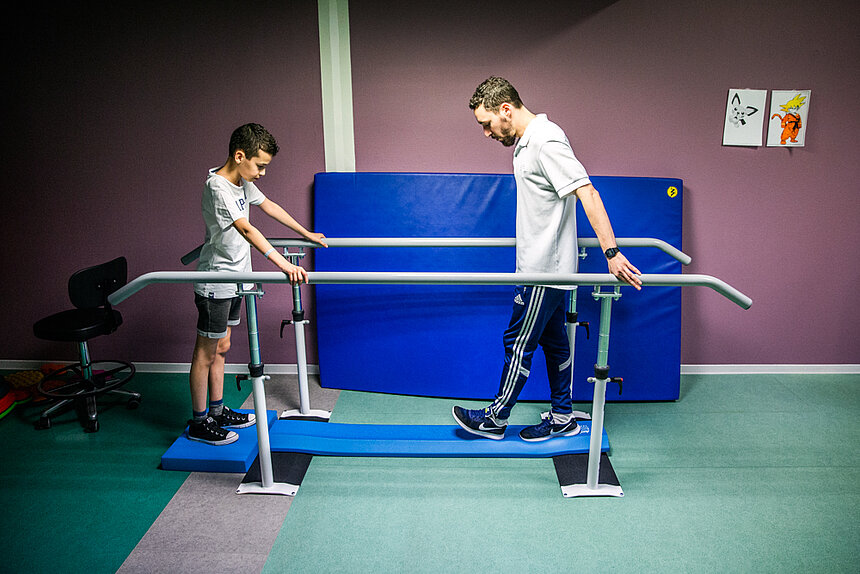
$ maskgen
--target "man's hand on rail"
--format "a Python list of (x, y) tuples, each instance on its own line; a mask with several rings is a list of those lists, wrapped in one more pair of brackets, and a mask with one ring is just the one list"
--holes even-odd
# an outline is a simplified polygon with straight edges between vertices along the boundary
[(609, 272), (621, 281), (625, 282), (638, 290), (641, 290), (642, 281), (638, 276), (642, 273), (627, 260), (623, 253), (618, 252), (615, 256), (608, 260)]
[(305, 237), (309, 240), (316, 243), (321, 245), (324, 247), (329, 247), (325, 241), (325, 235), (321, 233), (315, 233), (311, 232)]

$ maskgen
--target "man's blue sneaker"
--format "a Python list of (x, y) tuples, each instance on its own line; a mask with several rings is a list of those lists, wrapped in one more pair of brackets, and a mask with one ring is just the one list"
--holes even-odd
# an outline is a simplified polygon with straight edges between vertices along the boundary
[(490, 414), (489, 409), (482, 409), (472, 410), (464, 409), (458, 406), (454, 406), (452, 410), (453, 416), (458, 425), (466, 431), (475, 435), (496, 440), (500, 440), (504, 438), (505, 430), (508, 423), (501, 424)]
[(519, 435), (523, 440), (535, 442), (563, 436), (574, 436), (580, 432), (580, 428), (575, 419), (571, 417), (570, 421), (564, 424), (555, 424), (552, 419), (552, 415), (550, 414), (540, 422), (540, 424), (527, 427), (521, 430)]

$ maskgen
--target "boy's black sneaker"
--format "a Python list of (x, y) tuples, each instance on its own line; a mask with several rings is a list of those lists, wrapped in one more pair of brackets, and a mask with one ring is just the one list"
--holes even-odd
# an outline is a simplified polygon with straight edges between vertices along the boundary
[(236, 429), (249, 427), (255, 424), (255, 414), (251, 413), (239, 413), (230, 409), (224, 405), (221, 415), (211, 417), (219, 426), (225, 429)]
[(212, 417), (208, 417), (198, 422), (193, 420), (189, 421), (188, 427), (186, 434), (188, 439), (218, 446), (230, 444), (239, 439), (238, 433), (221, 428)]

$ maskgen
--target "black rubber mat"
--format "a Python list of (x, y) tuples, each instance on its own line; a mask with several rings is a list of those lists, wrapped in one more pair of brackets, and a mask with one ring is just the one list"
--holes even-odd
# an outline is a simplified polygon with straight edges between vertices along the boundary
[[(587, 484), (588, 454), (570, 454), (555, 456), (553, 459), (559, 483), (562, 487), (574, 484)], [(621, 485), (612, 466), (609, 457), (606, 453), (601, 453), (599, 470), (598, 475), (598, 483), (619, 486)]]

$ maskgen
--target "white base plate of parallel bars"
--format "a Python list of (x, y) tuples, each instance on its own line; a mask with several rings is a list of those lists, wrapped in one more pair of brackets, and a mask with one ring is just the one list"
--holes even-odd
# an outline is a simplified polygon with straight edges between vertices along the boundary
[(274, 495), (295, 496), (300, 486), (286, 483), (274, 483), (269, 486), (265, 486), (260, 482), (253, 482), (251, 483), (242, 483), (237, 489), (236, 494), (263, 494)]
[(585, 484), (576, 484), (561, 487), (563, 496), (568, 498), (577, 497), (623, 497), (624, 494), (620, 486), (604, 484), (598, 484), (594, 489)]
[(298, 418), (300, 419), (307, 418), (322, 419), (328, 421), (332, 415), (331, 411), (316, 409), (309, 409), (308, 412), (303, 412), (298, 409), (292, 409), (290, 410), (286, 410), (282, 412), (279, 418), (284, 419)]

